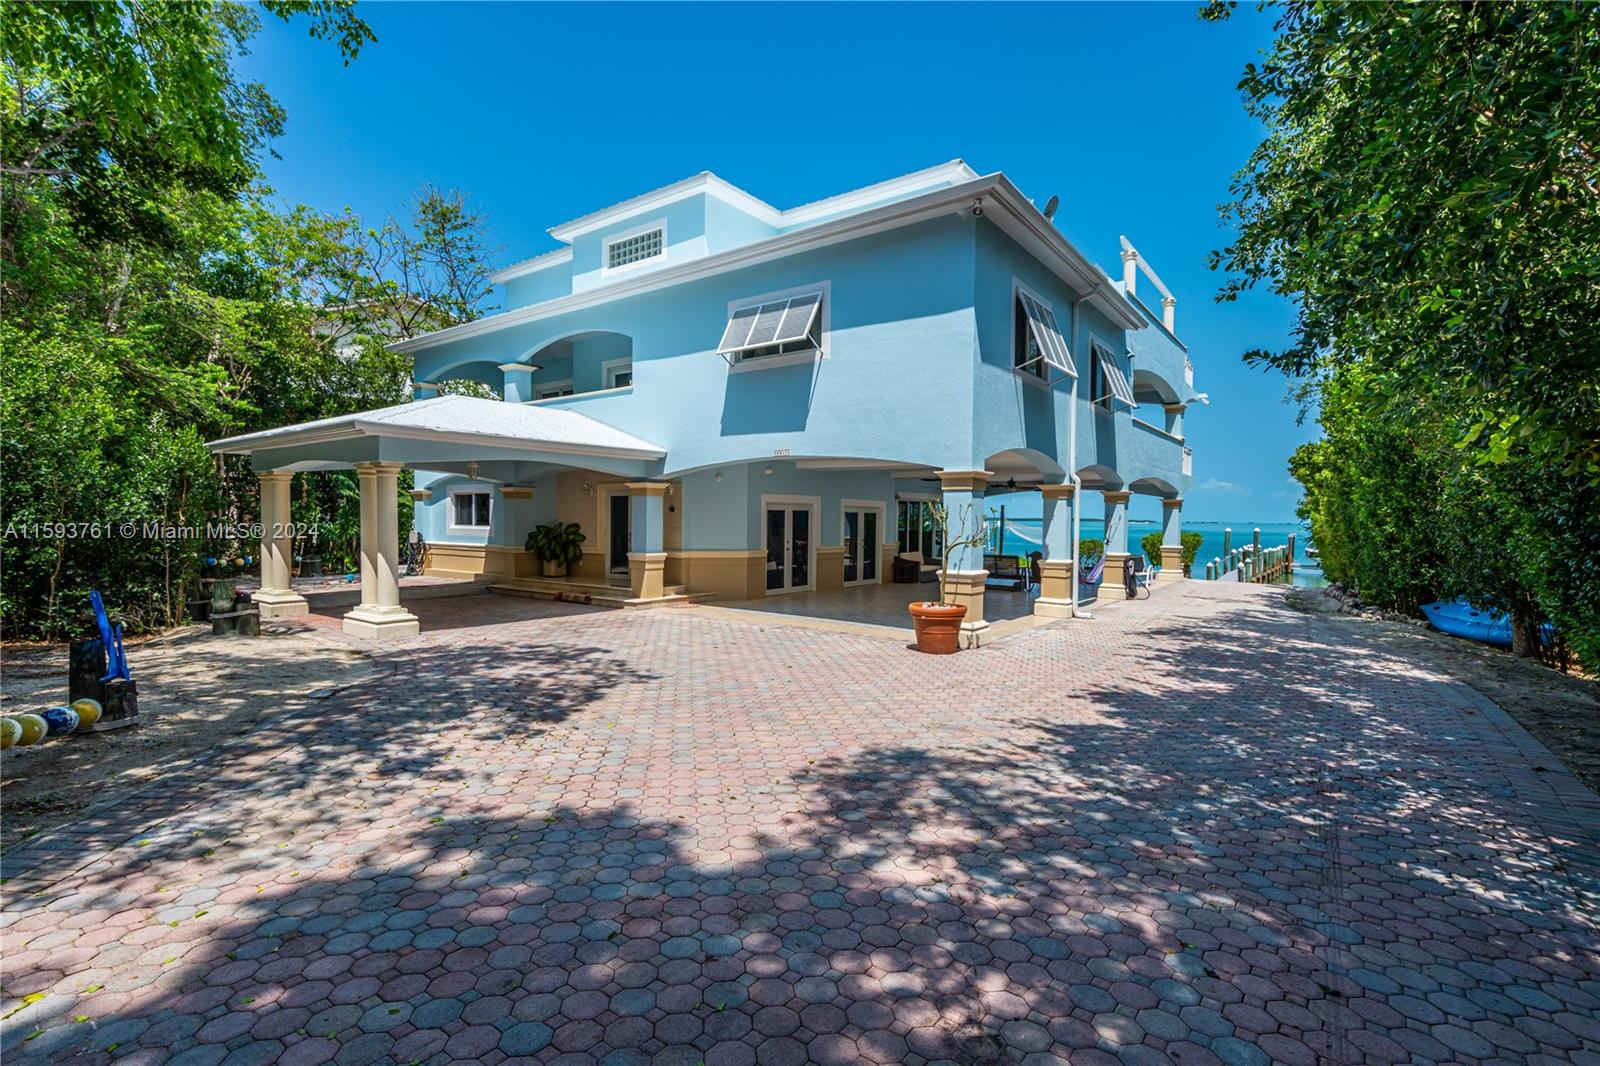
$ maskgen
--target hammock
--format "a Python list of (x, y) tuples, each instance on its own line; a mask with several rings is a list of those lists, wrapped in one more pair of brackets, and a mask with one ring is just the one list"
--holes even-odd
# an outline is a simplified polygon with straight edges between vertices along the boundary
[(1106, 556), (1102, 553), (1087, 574), (1080, 573), (1079, 578), (1080, 584), (1086, 587), (1097, 585), (1101, 580), (1105, 563)]

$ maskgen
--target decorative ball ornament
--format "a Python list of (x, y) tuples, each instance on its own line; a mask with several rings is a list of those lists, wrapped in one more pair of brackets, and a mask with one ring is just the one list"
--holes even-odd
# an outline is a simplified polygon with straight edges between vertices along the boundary
[(47, 734), (48, 728), (46, 721), (40, 715), (29, 713), (17, 715), (16, 720), (20, 728), (20, 734), (17, 742), (18, 746), (28, 746), (39, 743)]
[(75, 701), (71, 705), (71, 709), (77, 713), (79, 718), (78, 730), (87, 730), (96, 724), (103, 715), (103, 709), (99, 701), (85, 697)]
[(47, 725), (47, 736), (53, 737), (69, 735), (77, 729), (79, 722), (79, 714), (67, 706), (57, 706), (50, 708), (43, 712), (42, 716)]
[(10, 749), (19, 742), (21, 734), (21, 726), (14, 718), (0, 718), (0, 750)]

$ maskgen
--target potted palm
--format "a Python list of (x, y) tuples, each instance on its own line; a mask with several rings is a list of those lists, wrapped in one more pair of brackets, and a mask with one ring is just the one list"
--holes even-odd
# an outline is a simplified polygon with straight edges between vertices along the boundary
[[(946, 566), (939, 570), (939, 601), (910, 602), (908, 609), (912, 617), (919, 651), (932, 654), (951, 654), (959, 649), (960, 628), (967, 610), (964, 604), (950, 602), (948, 570)], [(987, 531), (981, 519), (974, 521), (972, 504), (964, 505), (953, 523), (947, 506), (936, 502), (929, 506), (930, 522), (941, 535), (946, 565), (957, 549), (983, 547), (987, 542)]]
[(541, 562), (543, 577), (565, 577), (582, 557), (582, 545), (586, 539), (577, 523), (554, 522), (536, 527), (526, 538), (525, 549)]

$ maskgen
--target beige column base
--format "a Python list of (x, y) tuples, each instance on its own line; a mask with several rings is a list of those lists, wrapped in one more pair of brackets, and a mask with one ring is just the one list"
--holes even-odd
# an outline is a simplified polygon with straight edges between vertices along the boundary
[(961, 626), (963, 632), (975, 636), (990, 625), (984, 618), (984, 592), (988, 572), (984, 570), (972, 571), (940, 571), (947, 601), (953, 605), (961, 605), (968, 608)]
[(418, 635), (420, 631), (420, 621), (403, 607), (384, 607), (364, 604), (353, 609), (345, 615), (342, 625), (343, 630), (351, 635), (367, 639), (381, 639)]
[(252, 594), (252, 603), (258, 605), (260, 619), (265, 620), (301, 616), (309, 614), (309, 605), (304, 597), (290, 590), (284, 589), (261, 589)]
[(1107, 553), (1102, 580), (1103, 584), (1113, 584), (1120, 587), (1123, 581), (1123, 567), (1124, 561), (1131, 557), (1131, 553)]
[(628, 553), (630, 582), (633, 599), (656, 599), (664, 594), (667, 552), (633, 553)]
[(1073, 560), (1041, 560), (1040, 565), (1040, 597), (1034, 601), (1033, 614), (1042, 617), (1070, 617), (1073, 612), (1073, 585), (1075, 578)]
[(1169, 547), (1164, 545), (1161, 549), (1161, 567), (1157, 577), (1158, 582), (1165, 582), (1183, 579), (1182, 562), (1182, 547)]

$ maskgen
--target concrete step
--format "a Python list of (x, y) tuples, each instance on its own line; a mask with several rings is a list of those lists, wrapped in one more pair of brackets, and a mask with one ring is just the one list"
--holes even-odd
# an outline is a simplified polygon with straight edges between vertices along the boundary
[(628, 587), (598, 583), (536, 578), (510, 578), (488, 584), (487, 589), (491, 593), (623, 609), (633, 609), (698, 603), (714, 599), (712, 594), (690, 592), (682, 585), (666, 586), (661, 597), (635, 599)]

